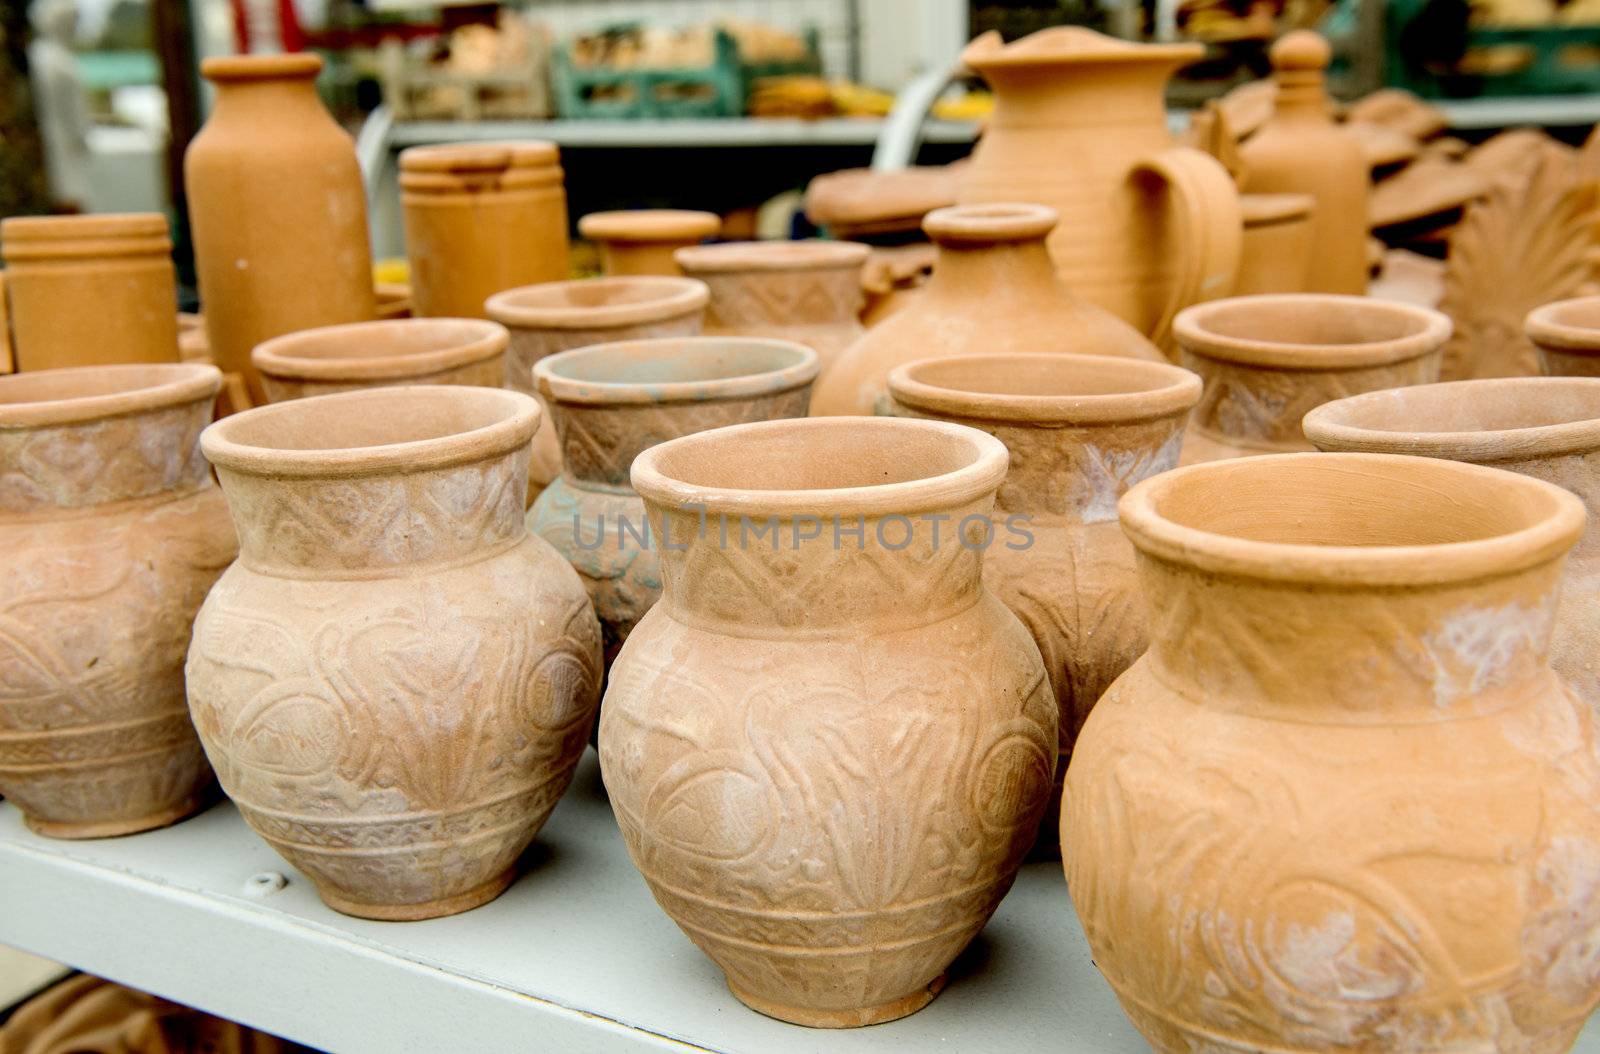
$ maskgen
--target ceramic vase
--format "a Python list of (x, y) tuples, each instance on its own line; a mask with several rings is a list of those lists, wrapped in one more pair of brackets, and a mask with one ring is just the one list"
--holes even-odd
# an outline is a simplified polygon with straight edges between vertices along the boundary
[[(709, 295), (704, 284), (688, 278), (664, 276), (627, 276), (544, 283), (498, 292), (485, 303), (487, 315), (510, 330), (506, 383), (511, 389), (535, 395), (532, 371), (534, 363), (551, 354), (593, 344), (639, 339), (699, 335)], [(534, 440), (529, 472), (529, 504), (561, 471), (561, 453), (556, 431), (546, 411)]]
[(193, 620), (207, 591), (237, 551), (222, 495), (215, 487), (197, 445), (221, 382), (217, 369), (202, 364), (103, 366), (41, 371), (0, 378), (0, 737), (0, 790), (38, 833), (59, 838), (87, 838), (126, 834), (168, 825), (198, 810), (214, 784), (185, 706), (183, 662)]
[(307, 328), (373, 319), (375, 310), (364, 188), (352, 141), (321, 104), (314, 83), (323, 63), (316, 55), (296, 54), (206, 59), (200, 72), (215, 88), (215, 108), (185, 154), (184, 168), (200, 293), (212, 356), (221, 369), (241, 376), (253, 402), (266, 398), (249, 358), (254, 346), (272, 337)]
[(980, 73), (996, 93), (996, 105), (958, 189), (958, 203), (1031, 202), (1055, 207), (1061, 219), (1048, 244), (1064, 286), (1165, 345), (1172, 317), (1184, 306), (1229, 294), (1239, 262), (1241, 223), (1238, 195), (1230, 175), (1215, 159), (1196, 149), (1177, 145), (1168, 128), (1163, 93), (1170, 74), (1203, 55), (1199, 44), (1142, 45), (1125, 42), (1078, 27), (1054, 27), (1005, 45), (997, 31), (976, 38), (961, 55), (965, 66)]
[(1364, 392), (1437, 381), (1442, 349), (1451, 331), (1449, 318), (1431, 309), (1376, 299), (1325, 294), (1277, 294), (1235, 298), (1186, 309), (1174, 324), (1181, 364), (1199, 374), (1206, 386), (1187, 431), (1182, 459), (1186, 463), (1259, 454), (1312, 450), (1300, 429), (1307, 411), (1325, 402)]
[(1277, 98), (1271, 118), (1239, 148), (1244, 173), (1240, 185), (1246, 193), (1301, 193), (1313, 196), (1307, 282), (1301, 291), (1362, 296), (1367, 286), (1368, 190), (1371, 182), (1369, 161), (1360, 139), (1333, 120), (1332, 104), (1325, 87), (1325, 74), (1332, 52), (1324, 38), (1307, 29), (1288, 33), (1273, 44), (1270, 52)]
[(399, 154), (401, 197), (414, 314), (421, 316), (484, 317), (485, 301), (496, 292), (535, 283), (569, 278), (568, 225), (564, 179), (556, 144), (547, 141), (524, 142), (451, 144), (407, 148)]
[(570, 565), (524, 526), (525, 472), (540, 408), (533, 398), (498, 388), (415, 386), (346, 392), (266, 406), (225, 418), (202, 436), (240, 534), (241, 556), (218, 580), (197, 619), (187, 667), (190, 710), (219, 780), (251, 827), (314, 882), (324, 902), (338, 911), (367, 918), (409, 920), (457, 913), (491, 900), (510, 884), (518, 856), (533, 839), (572, 777), (593, 721), (600, 671), (599, 630), (586, 593)]
[[(178, 361), (177, 292), (166, 218), (158, 214), (10, 217), (0, 223), (0, 248), (3, 252), (15, 368), (22, 371), (118, 363), (170, 363)], [(0, 345), (8, 338), (0, 328)]]
[(1589, 296), (1554, 302), (1535, 309), (1527, 315), (1524, 326), (1526, 336), (1535, 345), (1542, 373), (1555, 376), (1600, 376), (1600, 296)]
[(921, 360), (897, 368), (888, 378), (894, 413), (940, 419), (979, 428), (1003, 440), (1010, 454), (1010, 470), (996, 497), (995, 516), (1027, 530), (1026, 544), (992, 546), (984, 561), (984, 583), (1024, 621), (1040, 650), (1059, 706), (1059, 753), (1055, 789), (1041, 829), (1040, 852), (1056, 847), (1060, 788), (1076, 735), (1100, 694), (1147, 648), (1146, 617), (1137, 596), (1133, 551), (1116, 521), (1116, 500), (1134, 483), (1177, 466), (1187, 415), (1200, 396), (1201, 383), (1193, 373), (1170, 364), (1074, 355), (1010, 355)]
[(257, 347), (251, 355), (270, 403), (360, 388), (444, 384), (504, 387), (506, 374), (505, 355), (510, 336), (500, 324), (475, 318), (408, 318), (311, 329), (272, 339)]
[(1121, 500), (1121, 519), (1139, 555), (1139, 578), (1152, 617), (1150, 650), (1101, 697), (1078, 740), (1066, 781), (1061, 831), (1068, 885), (1097, 966), (1144, 1037), (1161, 1053), (1276, 1051), (1556, 1054), (1569, 1049), (1600, 996), (1600, 808), (1600, 755), (1592, 720), (1546, 663), (1564, 556), (1585, 526), (1581, 502), (1557, 486), (1493, 468), (1391, 454), (1285, 454), (1191, 466), (1144, 481)]
[(736, 425), (668, 441), (637, 456), (631, 478), (648, 509), (662, 563), (663, 597), (642, 619), (615, 660), (601, 716), (601, 768), (625, 844), (660, 905), (724, 972), (733, 995), (763, 1014), (814, 1027), (856, 1027), (901, 1017), (923, 1007), (943, 986), (945, 968), (982, 927), (1014, 879), (1048, 798), (1056, 746), (1056, 708), (1037, 648), (1021, 622), (982, 583), (983, 548), (1007, 458), (1003, 444), (982, 432), (942, 422), (881, 418), (832, 418)]
[(1309, 291), (1315, 199), (1306, 194), (1246, 194), (1241, 196), (1243, 227), (1240, 264), (1233, 291), (1236, 296)]
[(860, 276), (871, 250), (863, 244), (812, 240), (791, 242), (732, 242), (683, 248), (674, 255), (686, 275), (705, 281), (711, 292), (705, 320), (705, 335), (753, 337), (792, 340), (817, 350), (824, 371), (864, 332), (859, 316), (864, 299)]
[(598, 244), (603, 272), (608, 275), (681, 275), (683, 271), (673, 256), (678, 249), (696, 245), (719, 234), (722, 220), (714, 213), (691, 210), (661, 209), (639, 209), (590, 213), (579, 220), (579, 235)]
[(607, 665), (661, 591), (659, 554), (649, 539), (644, 503), (632, 489), (628, 472), (641, 451), (669, 439), (731, 424), (804, 416), (818, 367), (817, 353), (801, 344), (749, 338), (685, 337), (602, 344), (551, 355), (534, 364), (535, 383), (552, 415), (562, 447), (562, 474), (540, 494), (527, 515), (529, 526), (572, 563), (587, 587), (601, 626)]
[(1050, 263), (1045, 240), (1058, 221), (1053, 209), (1037, 205), (998, 204), (942, 208), (927, 214), (923, 227), (939, 248), (933, 276), (912, 304), (862, 335), (822, 376), (812, 405), (816, 415), (889, 413), (887, 376), (897, 366), (924, 358), (981, 354), (1011, 356), (1021, 353), (1108, 355), (1166, 361), (1158, 348), (1125, 322), (1077, 297), (1062, 285)]
[[(1305, 415), (1305, 435), (1321, 450), (1408, 454), (1488, 465), (1543, 479), (1577, 494), (1591, 513), (1600, 507), (1600, 378), (1497, 378), (1416, 386), (1360, 395), (1326, 404)], [(1600, 531), (1589, 530), (1567, 559), (1565, 581), (1550, 650), (1551, 667), (1600, 715), (1600, 573)]]

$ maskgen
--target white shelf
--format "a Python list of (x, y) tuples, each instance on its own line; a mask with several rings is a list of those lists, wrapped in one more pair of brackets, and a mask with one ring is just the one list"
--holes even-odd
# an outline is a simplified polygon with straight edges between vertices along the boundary
[(1581, 94), (1426, 101), (1446, 114), (1452, 129), (1464, 130), (1510, 128), (1524, 125), (1567, 126), (1589, 125), (1600, 121), (1600, 94)]
[[(875, 118), (836, 118), (809, 120), (790, 118), (728, 118), (720, 119), (650, 120), (446, 121), (403, 121), (394, 123), (388, 141), (395, 147), (465, 141), (492, 141), (512, 139), (546, 139), (567, 147), (665, 147), (828, 146), (875, 145), (884, 122)], [(977, 123), (928, 120), (921, 141), (937, 143), (970, 143), (976, 135)]]

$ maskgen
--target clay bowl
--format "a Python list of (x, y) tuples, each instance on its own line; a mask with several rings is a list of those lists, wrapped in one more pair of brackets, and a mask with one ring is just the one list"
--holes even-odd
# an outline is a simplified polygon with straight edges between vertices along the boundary
[(1537, 308), (1527, 315), (1524, 325), (1525, 334), (1536, 347), (1543, 372), (1548, 375), (1565, 376), (1600, 376), (1600, 296), (1590, 296), (1554, 302)]
[(268, 340), (251, 353), (270, 403), (352, 389), (414, 384), (449, 384), (503, 387), (505, 376), (505, 353), (510, 336), (500, 324), (479, 319), (407, 318), (347, 324), (305, 330)]

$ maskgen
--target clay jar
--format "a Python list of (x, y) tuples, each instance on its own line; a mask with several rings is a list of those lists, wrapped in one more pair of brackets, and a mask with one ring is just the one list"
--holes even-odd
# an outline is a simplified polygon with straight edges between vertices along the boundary
[(674, 257), (687, 275), (707, 282), (711, 297), (705, 320), (705, 335), (762, 337), (795, 341), (816, 349), (825, 371), (864, 331), (858, 317), (864, 300), (860, 276), (871, 250), (863, 244), (812, 240), (791, 242), (732, 242), (679, 249)]
[(734, 996), (761, 1013), (800, 1024), (841, 1028), (891, 1020), (918, 1010), (942, 988), (946, 966), (982, 927), (1015, 877), (1048, 798), (1056, 744), (1056, 708), (1039, 654), (1025, 627), (981, 582), (987, 519), (1006, 471), (1007, 451), (992, 435), (943, 422), (880, 418), (816, 418), (732, 426), (669, 441), (641, 453), (633, 463), (632, 484), (646, 503), (662, 564), (663, 598), (641, 619), (613, 666), (601, 717), (600, 756), (606, 786), (629, 852), (661, 906), (724, 971)]
[(1039, 205), (997, 204), (941, 208), (927, 214), (923, 227), (939, 248), (933, 276), (916, 302), (862, 335), (822, 376), (813, 404), (813, 414), (867, 414), (888, 412), (887, 376), (895, 367), (923, 358), (977, 354), (1064, 353), (1125, 356), (1164, 362), (1156, 346), (1122, 320), (1080, 299), (1059, 283), (1044, 243), (1057, 221), (1055, 210)]
[[(1489, 465), (1546, 480), (1577, 494), (1591, 512), (1600, 508), (1600, 378), (1499, 378), (1424, 385), (1373, 393), (1327, 403), (1305, 416), (1305, 435), (1322, 450), (1407, 454)], [(1600, 533), (1591, 529), (1570, 555), (1551, 648), (1551, 666), (1600, 714)]]
[(603, 272), (608, 275), (682, 275), (682, 270), (673, 257), (677, 249), (696, 245), (721, 233), (721, 219), (714, 213), (690, 210), (658, 209), (641, 209), (598, 212), (581, 217), (578, 225), (580, 236), (598, 244)]
[(1579, 499), (1540, 480), (1480, 466), (1388, 454), (1285, 454), (1194, 466), (1148, 479), (1123, 497), (1119, 514), (1139, 554), (1139, 577), (1152, 619), (1150, 650), (1097, 703), (1073, 751), (1061, 824), (1068, 885), (1096, 963), (1140, 1031), (1158, 1051), (1568, 1051), (1600, 996), (1600, 902), (1592, 882), (1600, 860), (1600, 761), (1593, 724), (1546, 663), (1564, 556), (1585, 526)]
[[(1129, 486), (1177, 465), (1187, 415), (1200, 396), (1201, 383), (1193, 373), (1169, 364), (1084, 356), (1009, 355), (922, 360), (897, 368), (888, 380), (896, 414), (943, 419), (980, 428), (1002, 440), (1011, 454), (1009, 473), (996, 498), (995, 518), (1017, 523), (1030, 534), (1026, 544), (992, 546), (984, 563), (985, 584), (1024, 621), (1040, 649), (1061, 711), (1055, 806), (1077, 732), (1104, 689), (1146, 649), (1147, 634), (1135, 582), (1133, 552), (1116, 521), (1116, 501)], [(1049, 810), (1042, 833), (1045, 846), (1055, 845), (1057, 809)]]
[(1548, 375), (1569, 376), (1600, 376), (1600, 295), (1559, 301), (1536, 308), (1527, 316), (1524, 327), (1527, 338), (1535, 345), (1543, 372)]
[(257, 347), (251, 355), (270, 403), (352, 389), (420, 384), (447, 384), (503, 387), (505, 383), (505, 353), (510, 336), (500, 324), (480, 319), (419, 318), (349, 324), (303, 331), (270, 340)]
[[(25, 371), (113, 363), (169, 363), (178, 361), (177, 293), (166, 219), (157, 213), (89, 216), (12, 217), (0, 222), (0, 243), (6, 264), (4, 294), (9, 302), (16, 368)], [(0, 329), (0, 345), (7, 335)]]
[(306, 328), (373, 319), (375, 311), (364, 189), (353, 143), (322, 106), (314, 86), (323, 62), (313, 54), (207, 58), (200, 71), (216, 88), (214, 110), (187, 150), (184, 165), (200, 292), (212, 356), (223, 370), (241, 375), (254, 402), (266, 397), (249, 359), (254, 346), (272, 337)]
[(574, 565), (588, 590), (601, 625), (608, 665), (639, 620), (661, 594), (660, 567), (656, 547), (645, 544), (649, 534), (644, 504), (632, 489), (628, 473), (638, 453), (666, 440), (730, 424), (804, 416), (818, 367), (817, 354), (801, 344), (748, 338), (688, 337), (603, 344), (560, 353), (535, 363), (535, 382), (553, 417), (562, 445), (563, 473), (539, 495), (527, 516), (530, 527)]
[(557, 281), (569, 277), (566, 197), (558, 147), (548, 141), (417, 146), (402, 151), (399, 158), (402, 208), (414, 313), (420, 316), (484, 317), (484, 300), (500, 291), (538, 282)]
[(1307, 194), (1245, 194), (1240, 197), (1244, 225), (1239, 270), (1232, 292), (1239, 296), (1272, 293), (1303, 292), (1310, 289), (1310, 269), (1312, 258), (1314, 199)]
[(1200, 375), (1206, 387), (1191, 420), (1181, 460), (1188, 463), (1259, 454), (1313, 449), (1299, 428), (1307, 411), (1325, 402), (1369, 391), (1437, 381), (1442, 346), (1450, 333), (1449, 318), (1430, 309), (1375, 299), (1324, 294), (1277, 294), (1235, 298), (1197, 306), (1180, 314), (1174, 326), (1182, 364)]
[(535, 399), (499, 388), (414, 386), (347, 392), (271, 405), (226, 418), (203, 434), (202, 445), (218, 474), (241, 539), (241, 556), (219, 579), (197, 618), (187, 666), (190, 709), (218, 778), (248, 824), (311, 879), (329, 907), (367, 918), (406, 920), (454, 914), (493, 899), (511, 882), (516, 858), (534, 837), (569, 782), (593, 721), (600, 670), (599, 631), (587, 596), (571, 567), (542, 540), (525, 531), (523, 501), (529, 446), (540, 412)]
[[(699, 335), (709, 294), (705, 285), (693, 279), (665, 276), (621, 276), (539, 284), (502, 291), (489, 298), (485, 306), (487, 315), (510, 330), (506, 384), (512, 389), (534, 395), (532, 368), (536, 361), (555, 353), (593, 344), (649, 338)], [(555, 428), (546, 415), (540, 422), (529, 470), (529, 504), (561, 471), (561, 452)]]
[(0, 610), (5, 622), (0, 661), (0, 793), (20, 808), (28, 825), (42, 835), (91, 839), (171, 825), (204, 805), (213, 783), (185, 705), (183, 663), (195, 612), (237, 549), (221, 493), (214, 486), (197, 444), (222, 380), (216, 368), (201, 364), (105, 366), (43, 371), (0, 378)]

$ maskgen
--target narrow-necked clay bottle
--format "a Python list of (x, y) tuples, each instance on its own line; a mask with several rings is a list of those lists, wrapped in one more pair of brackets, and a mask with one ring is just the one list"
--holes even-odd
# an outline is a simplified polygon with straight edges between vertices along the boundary
[(1535, 346), (1543, 373), (1555, 376), (1600, 376), (1600, 296), (1589, 296), (1553, 302), (1535, 309), (1527, 315), (1524, 326), (1525, 334)]
[(1239, 150), (1244, 170), (1241, 189), (1247, 193), (1306, 193), (1315, 198), (1307, 291), (1356, 295), (1365, 293), (1368, 275), (1366, 251), (1370, 166), (1360, 141), (1335, 123), (1324, 77), (1332, 52), (1325, 39), (1310, 30), (1295, 30), (1273, 44), (1270, 53), (1277, 90), (1274, 114)]
[(1096, 964), (1134, 1023), (1160, 1054), (1204, 1051), (1444, 1054), (1569, 1051), (1600, 998), (1600, 748), (1593, 720), (1547, 663), (1564, 557), (1585, 528), (1583, 504), (1558, 486), (1507, 471), (1433, 458), (1308, 452), (1185, 467), (1144, 481), (1121, 499), (1120, 516), (1134, 544), (1151, 624), (1151, 648), (1100, 699), (1079, 737), (1067, 777), (1061, 828), (1067, 883)]
[(266, 398), (249, 359), (254, 346), (272, 337), (302, 329), (375, 318), (375, 306), (364, 189), (352, 141), (322, 105), (314, 86), (323, 61), (313, 54), (207, 58), (200, 72), (216, 87), (215, 108), (185, 154), (185, 172), (200, 291), (211, 352), (218, 367), (243, 377), (253, 400)]
[(496, 292), (535, 283), (569, 278), (567, 209), (563, 173), (556, 144), (542, 141), (521, 142), (453, 144), (412, 147), (400, 153), (401, 198), (414, 313), (419, 316), (484, 317), (484, 302)]
[(505, 386), (505, 354), (510, 335), (500, 324), (477, 318), (403, 318), (305, 330), (269, 340), (255, 348), (252, 357), (270, 403), (352, 389), (415, 384), (454, 384), (493, 387)]
[(939, 248), (933, 276), (913, 304), (869, 330), (824, 371), (812, 403), (812, 415), (888, 413), (887, 375), (897, 366), (924, 358), (978, 354), (1075, 353), (1166, 361), (1155, 345), (1126, 322), (1074, 295), (1057, 277), (1045, 241), (1057, 224), (1057, 212), (1048, 206), (1002, 203), (941, 208), (928, 213), (922, 226)]
[(22, 371), (115, 363), (178, 362), (177, 293), (167, 222), (160, 214), (107, 214), (51, 217), (12, 217), (0, 222), (0, 248), (3, 252), (16, 368)]
[(1028, 531), (1027, 545), (992, 545), (984, 563), (984, 581), (1027, 625), (1042, 653), (1060, 709), (1056, 789), (1041, 828), (1041, 851), (1057, 844), (1060, 787), (1078, 731), (1104, 689), (1146, 649), (1146, 617), (1138, 599), (1132, 550), (1116, 521), (1116, 502), (1129, 486), (1177, 465), (1185, 421), (1202, 390), (1198, 376), (1172, 364), (1089, 356), (1016, 354), (920, 360), (897, 368), (887, 378), (895, 414), (935, 418), (980, 428), (1004, 441), (1011, 456), (1008, 477), (996, 496), (995, 517), (1014, 520)]
[(1182, 364), (1200, 375), (1206, 387), (1188, 428), (1181, 460), (1186, 463), (1262, 454), (1314, 449), (1301, 432), (1301, 420), (1310, 409), (1328, 401), (1363, 392), (1437, 381), (1444, 342), (1452, 329), (1448, 317), (1430, 309), (1371, 298), (1307, 293), (1240, 297), (1198, 305), (1179, 314), (1174, 326)]
[(722, 220), (714, 213), (691, 210), (659, 209), (639, 209), (590, 213), (579, 220), (580, 236), (598, 244), (603, 272), (608, 275), (635, 275), (640, 274), (681, 275), (683, 271), (674, 258), (675, 250), (699, 244), (720, 234)]

